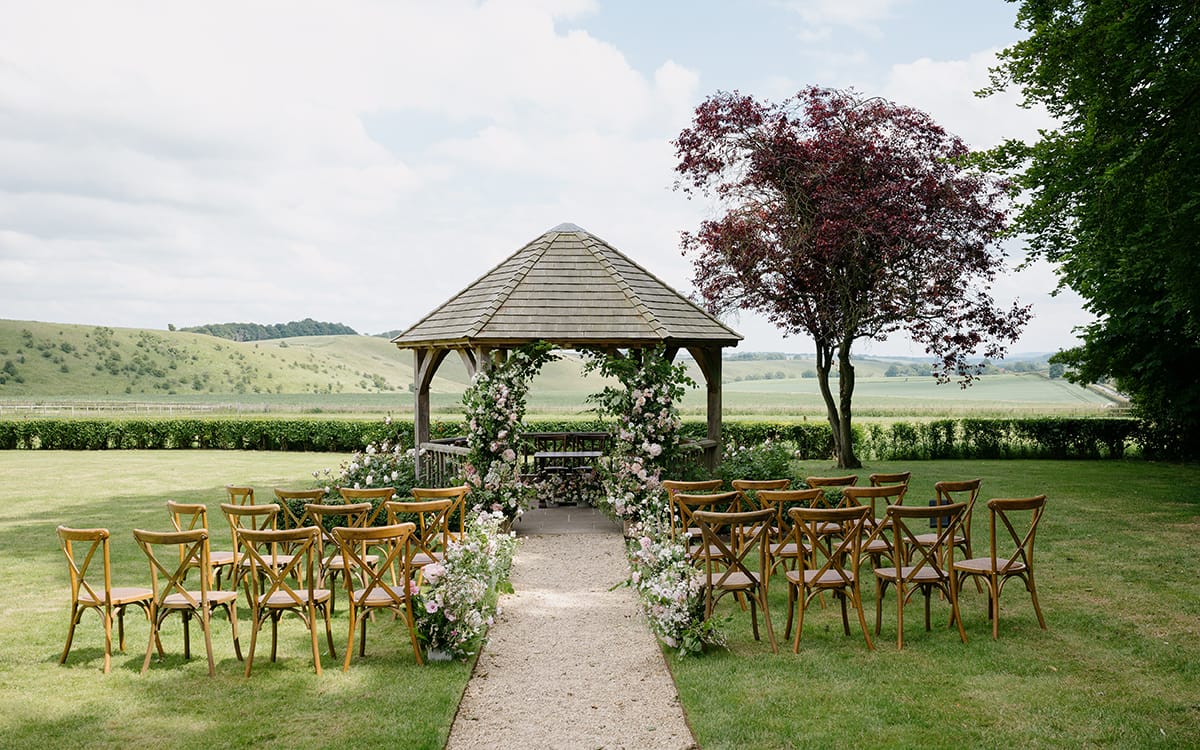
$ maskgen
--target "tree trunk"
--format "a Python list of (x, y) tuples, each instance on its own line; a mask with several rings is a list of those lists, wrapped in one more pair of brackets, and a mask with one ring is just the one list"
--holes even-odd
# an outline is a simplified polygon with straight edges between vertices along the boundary
[(833, 357), (833, 347), (826, 342), (815, 341), (817, 356), (817, 376), (819, 388), (827, 409), (827, 418), (830, 425), (835, 457), (837, 457), (839, 466), (841, 466), (842, 449), (841, 444), (843, 431), (841, 427), (842, 419), (839, 410), (838, 403), (834, 398), (829, 383), (829, 375), (832, 367)]
[(841, 432), (836, 442), (838, 449), (838, 468), (859, 469), (862, 465), (855, 455), (851, 425), (852, 397), (855, 385), (855, 373), (850, 358), (852, 340), (845, 340), (838, 346), (840, 416), (839, 424)]

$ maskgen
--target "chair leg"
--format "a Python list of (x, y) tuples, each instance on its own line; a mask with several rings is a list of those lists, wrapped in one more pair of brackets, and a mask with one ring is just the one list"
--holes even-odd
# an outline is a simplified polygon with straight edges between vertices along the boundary
[(331, 599), (327, 606), (323, 607), (324, 620), (326, 633), (326, 638), (329, 650), (329, 654), (331, 658), (336, 659), (336, 652), (331, 627), (331, 623), (332, 595)]
[(349, 625), (348, 644), (345, 653), (343, 665), (343, 672), (348, 671), (354, 648), (355, 633), (357, 624), (356, 619), (359, 615), (351, 602), (348, 606), (348, 619)]
[(796, 586), (789, 579), (788, 584), (788, 617), (785, 630), (785, 640), (790, 638), (796, 603)]
[(124, 605), (117, 607), (118, 636), (118, 645), (121, 652), (125, 651), (124, 615), (125, 611), (125, 606)]
[(245, 670), (244, 674), (247, 679), (250, 675), (257, 642), (257, 637), (262, 624), (262, 618), (264, 613), (256, 611), (252, 615), (253, 620), (252, 625), (251, 639), (249, 649), (245, 659)]
[[(312, 653), (316, 673), (319, 677), (322, 673), (322, 668), (318, 645), (318, 640), (316, 630), (316, 608), (312, 601), (309, 601), (307, 609), (307, 623), (310, 634)], [(326, 622), (328, 625), (328, 618)]]
[(958, 599), (958, 591), (953, 576), (950, 579), (948, 595), (951, 603), (951, 624), (957, 624), (960, 635), (961, 641), (965, 644), (967, 640), (961, 616)]
[(855, 601), (855, 607), (863, 634), (869, 649), (873, 652), (874, 648), (870, 635), (868, 627), (866, 622), (861, 600), (861, 593), (856, 584), (856, 589), (854, 593)]
[(272, 627), (272, 638), (271, 661), (273, 664), (276, 660), (277, 656), (277, 636), (278, 624), (283, 612), (272, 611), (270, 614)]
[(185, 610), (182, 612), (183, 630), (184, 656), (185, 660), (190, 660), (191, 656), (190, 651), (190, 621), (193, 614), (189, 611)]
[[(806, 609), (811, 597), (806, 597), (806, 592), (799, 586), (789, 587), (796, 592), (796, 600), (795, 604), (798, 608), (798, 613), (795, 639), (793, 643), (793, 653), (799, 653), (799, 646), (803, 630), (803, 622)], [(791, 625), (792, 610), (790, 606), (789, 611), (789, 630)], [(786, 632), (784, 637), (787, 638)]]
[(1037, 592), (1032, 570), (1030, 568), (1025, 579), (1026, 587), (1031, 596), (1032, 601), (1041, 629), (1045, 630), (1047, 627), (1038, 601)]
[(60, 657), (59, 664), (64, 664), (68, 656), (73, 640), (75, 630), (83, 611), (79, 606), (77, 602), (73, 602), (71, 611), (68, 631), (65, 646)]
[(208, 663), (208, 672), (210, 677), (215, 676), (215, 668), (212, 645), (211, 632), (211, 608), (206, 602), (202, 602), (201, 624), (204, 635), (207, 659)]
[(848, 636), (850, 635), (848, 620), (847, 604), (845, 592), (840, 590), (834, 590), (834, 596), (840, 600), (841, 606), (841, 612), (844, 630), (844, 634)]

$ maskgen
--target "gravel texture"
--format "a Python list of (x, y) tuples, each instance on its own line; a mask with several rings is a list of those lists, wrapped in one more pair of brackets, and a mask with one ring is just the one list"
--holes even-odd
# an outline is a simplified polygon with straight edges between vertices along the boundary
[(501, 598), (501, 612), (490, 631), (490, 641), (477, 662), (446, 746), (451, 750), (489, 748), (659, 748), (677, 750), (697, 747), (688, 727), (660, 648), (638, 612), (636, 594), (629, 588), (609, 589), (629, 576), (620, 533), (524, 536), (513, 564), (512, 582), (516, 593)]

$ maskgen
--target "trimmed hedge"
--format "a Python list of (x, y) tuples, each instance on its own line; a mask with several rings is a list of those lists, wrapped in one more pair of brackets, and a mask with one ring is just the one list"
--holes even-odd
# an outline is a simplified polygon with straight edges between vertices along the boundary
[[(413, 437), (412, 421), (317, 419), (152, 418), (148, 419), (36, 419), (0, 420), (0, 449), (61, 449), (72, 450), (205, 448), (210, 449), (352, 452), (373, 441), (390, 440), (411, 448)], [(1140, 452), (1138, 422), (1130, 419), (1041, 418), (1033, 419), (962, 419), (913, 423), (871, 424), (854, 427), (856, 453), (863, 460), (907, 460), (964, 458), (1122, 458), (1130, 448)], [(724, 439), (741, 444), (757, 444), (769, 439), (794, 444), (798, 459), (827, 461), (833, 454), (829, 425), (818, 423), (724, 422)], [(527, 426), (534, 431), (594, 431), (605, 426), (595, 419), (530, 421)], [(461, 422), (435, 422), (430, 427), (434, 439), (464, 434)], [(687, 421), (680, 432), (684, 437), (699, 438), (706, 436), (705, 422)]]

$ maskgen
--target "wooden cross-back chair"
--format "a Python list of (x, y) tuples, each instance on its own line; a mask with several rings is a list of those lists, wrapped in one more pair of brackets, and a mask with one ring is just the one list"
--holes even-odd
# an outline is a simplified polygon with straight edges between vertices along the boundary
[(141, 587), (114, 587), (112, 581), (109, 540), (109, 530), (102, 528), (74, 528), (59, 525), (55, 531), (68, 564), (71, 592), (71, 609), (66, 643), (59, 660), (60, 665), (65, 663), (71, 648), (76, 629), (86, 611), (95, 610), (101, 619), (104, 632), (104, 673), (109, 673), (111, 668), (112, 629), (115, 612), (117, 625), (119, 651), (125, 651), (124, 614), (127, 606), (133, 605), (142, 609), (148, 619), (152, 619), (153, 589)]
[(339, 526), (360, 528), (366, 526), (373, 509), (370, 502), (341, 504), (306, 503), (299, 526), (310, 526), (318, 529), (317, 549), (318, 567), (318, 587), (330, 589), (331, 594), (330, 609), (332, 615), (336, 610), (336, 579), (342, 572), (344, 567), (338, 544), (332, 533), (333, 529)]
[(736, 512), (738, 496), (734, 491), (706, 494), (677, 493), (674, 497), (680, 520), (680, 531), (693, 559), (699, 561), (705, 553), (705, 545), (699, 525), (695, 519), (695, 513), (700, 511), (717, 512)]
[[(715, 607), (720, 598), (727, 593), (742, 595), (749, 601), (754, 639), (760, 640), (757, 610), (762, 610), (772, 651), (777, 653), (778, 649), (770, 617), (767, 593), (766, 575), (771, 524), (775, 510), (768, 508), (742, 512), (720, 512), (696, 510), (691, 517), (701, 531), (701, 545), (698, 560), (704, 564), (705, 619), (711, 618)], [(752, 552), (757, 559), (755, 566), (751, 566)]]
[(275, 487), (273, 491), (276, 498), (276, 502), (281, 508), (281, 522), (277, 527), (288, 528), (303, 526), (304, 506), (311, 503), (321, 503), (325, 497), (324, 489), (291, 490)]
[[(769, 586), (770, 579), (777, 567), (782, 566), (786, 570), (796, 568), (800, 557), (807, 552), (803, 547), (798, 545), (793, 530), (793, 521), (787, 512), (793, 507), (820, 507), (825, 498), (824, 489), (818, 487), (809, 489), (761, 490), (757, 493), (758, 500), (763, 508), (770, 508), (774, 510), (773, 528), (768, 549), (769, 563), (766, 572)], [(840, 529), (836, 522), (829, 522), (823, 530)]]
[[(880, 567), (885, 556), (891, 563), (895, 561), (889, 518), (886, 514), (886, 508), (893, 505), (902, 505), (907, 489), (907, 484), (886, 484), (863, 487), (849, 486), (843, 488), (843, 507), (867, 506), (870, 510), (863, 523), (866, 536), (861, 546), (860, 557), (870, 559), (872, 567)], [(882, 504), (883, 511), (879, 512)]]
[(149, 561), (154, 598), (151, 631), (141, 672), (147, 673), (156, 643), (161, 653), (160, 631), (166, 618), (173, 613), (181, 614), (183, 625), (184, 659), (190, 659), (190, 623), (193, 617), (199, 620), (203, 633), (210, 677), (215, 675), (211, 630), (211, 616), (216, 609), (223, 609), (229, 620), (237, 659), (242, 660), (238, 631), (236, 591), (213, 590), (210, 575), (200, 574), (198, 589), (189, 589), (186, 584), (187, 573), (192, 567), (204, 571), (210, 570), (208, 530), (199, 528), (181, 531), (161, 532), (133, 529), (133, 537)]
[(388, 525), (410, 522), (414, 524), (415, 530), (411, 537), (412, 548), (409, 560), (410, 566), (415, 569), (419, 578), (422, 567), (443, 561), (450, 538), (448, 526), (449, 514), (453, 507), (453, 500), (448, 498), (420, 501), (389, 501), (385, 504), (387, 511)]
[(361, 488), (339, 487), (338, 491), (344, 502), (349, 503), (369, 502), (372, 506), (373, 510), (366, 525), (374, 525), (381, 516), (385, 517), (384, 503), (395, 498), (396, 492), (394, 487), (371, 488)]
[[(365, 656), (367, 620), (375, 609), (391, 609), (405, 620), (416, 662), (423, 665), (412, 608), (412, 598), (415, 586), (412, 576), (410, 543), (416, 527), (412, 522), (384, 526), (359, 528), (337, 527), (333, 533), (338, 542), (344, 566), (344, 574), (348, 603), (349, 636), (342, 671), (349, 669), (354, 646), (355, 630), (360, 632), (359, 656)], [(369, 558), (363, 550), (375, 550)], [(361, 574), (361, 583), (352, 570)]]
[[(887, 508), (887, 522), (893, 536), (893, 562), (891, 566), (874, 568), (877, 593), (875, 635), (880, 634), (883, 600), (889, 586), (896, 588), (898, 614), (897, 647), (902, 650), (904, 635), (904, 607), (915, 593), (920, 592), (924, 598), (926, 631), (930, 630), (931, 592), (936, 589), (943, 593), (951, 605), (950, 626), (957, 625), (962, 642), (966, 643), (966, 635), (961, 622), (956, 589), (950, 576), (953, 565), (953, 545), (950, 541), (961, 520), (966, 507), (965, 502), (946, 506), (912, 506), (892, 505)], [(940, 515), (948, 522), (933, 545), (924, 545), (916, 541), (918, 529)]]
[[(207, 506), (201, 503), (183, 503), (170, 500), (166, 502), (169, 517), (176, 532), (199, 529), (209, 530), (207, 519)], [(234, 578), (232, 572), (236, 559), (236, 552), (224, 550), (214, 550), (210, 549), (208, 554), (209, 566), (208, 574), (215, 589), (221, 589), (222, 576), (227, 568), (231, 571), (230, 580)], [(179, 549), (181, 562), (184, 557), (185, 547), (181, 545)]]
[(226, 485), (227, 500), (229, 504), (240, 505), (255, 505), (254, 491), (252, 487), (237, 485)]
[(723, 483), (719, 478), (712, 480), (687, 481), (673, 480), (665, 480), (660, 484), (667, 495), (672, 538), (676, 538), (681, 531), (688, 530), (686, 525), (680, 526), (679, 511), (675, 500), (676, 494), (701, 494), (718, 492)]
[[(964, 560), (974, 557), (971, 542), (971, 528), (973, 509), (981, 489), (981, 478), (963, 481), (940, 481), (935, 484), (936, 505), (947, 505), (959, 502), (966, 503), (966, 508), (961, 526), (955, 531), (951, 544), (962, 551)], [(940, 534), (944, 520), (936, 517), (932, 523), (936, 531), (919, 534), (915, 540), (920, 544), (932, 544)]]
[[(276, 529), (280, 506), (274, 503), (258, 505), (241, 505), (222, 503), (220, 508), (229, 526), (237, 559), (234, 564), (232, 584), (231, 589), (236, 590), (243, 583), (250, 570), (251, 564), (244, 551), (240, 539), (240, 532), (244, 530), (255, 530)], [(281, 558), (279, 563), (283, 564), (287, 561)]]
[[(989, 616), (992, 621), (993, 639), (998, 638), (999, 598), (1005, 582), (1014, 577), (1023, 581), (1030, 596), (1040, 627), (1047, 628), (1038, 600), (1034, 577), (1033, 556), (1036, 532), (1045, 508), (1046, 496), (1040, 495), (1031, 498), (993, 499), (988, 501), (989, 519), (989, 556), (952, 562), (951, 569), (956, 589), (960, 577), (973, 577), (977, 580), (983, 579), (987, 585), (989, 604)], [(1006, 533), (1002, 536), (997, 532), (1000, 526)]]
[(466, 498), (470, 491), (470, 485), (463, 485), (444, 488), (411, 488), (411, 494), (415, 501), (420, 502), (444, 500), (449, 500), (451, 504), (446, 514), (446, 520), (447, 540), (460, 540), (465, 536)]
[[(814, 599), (829, 590), (840, 601), (844, 633), (850, 635), (847, 607), (852, 605), (856, 611), (868, 648), (874, 650), (863, 611), (860, 581), (857, 564), (866, 521), (871, 511), (869, 506), (861, 505), (841, 508), (794, 507), (788, 511), (793, 530), (793, 545), (808, 552), (799, 556), (796, 569), (785, 571), (788, 587), (789, 608), (785, 639), (790, 636), (794, 612), (798, 612), (797, 627), (793, 650), (797, 654), (803, 629), (805, 611)], [(835, 547), (823, 529), (833, 523), (842, 531)]]
[(330, 621), (331, 591), (319, 587), (316, 566), (318, 530), (310, 526), (291, 529), (241, 529), (238, 533), (242, 554), (249, 564), (248, 585), (252, 616), (251, 644), (245, 662), (245, 676), (250, 676), (259, 632), (267, 620), (271, 621), (272, 637), (271, 662), (276, 661), (279, 622), (284, 613), (292, 613), (305, 623), (310, 635), (313, 662), (317, 675), (322, 674), (317, 632), (317, 614), (323, 617), (330, 658), (336, 658)]

